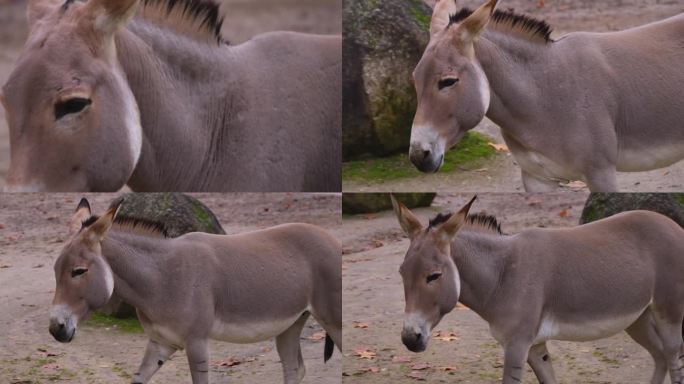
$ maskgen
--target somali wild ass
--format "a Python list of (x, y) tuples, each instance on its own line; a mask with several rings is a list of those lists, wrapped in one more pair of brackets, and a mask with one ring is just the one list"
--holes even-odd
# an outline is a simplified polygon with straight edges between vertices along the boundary
[(218, 5), (210, 0), (28, 0), (29, 37), (0, 97), (10, 128), (11, 163), (8, 175), (8, 191), (115, 191), (127, 184), (135, 191), (340, 191), (341, 156), (341, 37), (284, 32), (265, 33), (233, 47), (222, 39)]
[(459, 300), (489, 323), (491, 334), (504, 348), (504, 364), (503, 383), (519, 383), (527, 360), (541, 383), (552, 384), (556, 381), (546, 345), (547, 340), (587, 341), (611, 336), (624, 330), (651, 354), (656, 363), (651, 384), (661, 384), (669, 370), (671, 382), (681, 384), (683, 380), (681, 356), (683, 352), (684, 288), (684, 230), (667, 217), (650, 211), (629, 211), (592, 223), (564, 229), (530, 229), (511, 236), (503, 235), (495, 218), (481, 214), (467, 216), (473, 199), (454, 215), (438, 215), (426, 229), (407, 208), (393, 199), (394, 209), (402, 228), (410, 238), (410, 245), (400, 269), (404, 287), (406, 304), (402, 341), (410, 351), (419, 352), (426, 349), (431, 331)]
[(89, 204), (83, 198), (71, 221), (72, 236), (55, 263), (56, 289), (50, 317), (50, 332), (59, 342), (71, 342), (77, 326), (92, 311), (105, 304), (114, 292), (126, 302), (136, 307), (138, 316), (149, 340), (142, 363), (132, 379), (132, 383), (147, 383), (150, 378), (176, 350), (185, 348), (194, 384), (208, 382), (208, 340), (213, 339), (236, 343), (251, 343), (275, 337), (277, 350), (282, 362), (285, 384), (300, 383), (305, 372), (299, 341), (301, 330), (311, 314), (326, 331), (324, 358), (329, 359), (335, 346), (341, 347), (341, 249), (339, 243), (322, 229), (309, 224), (286, 224), (263, 230), (234, 235), (217, 235), (202, 233), (191, 233), (175, 238), (166, 238), (155, 224), (116, 215), (120, 199), (101, 217), (91, 216)]
[(616, 171), (644, 171), (668, 166), (684, 158), (684, 103), (680, 97), (684, 84), (684, 14), (624, 31), (604, 33), (576, 32), (554, 40), (550, 36), (550, 27), (544, 22), (508, 11), (495, 10), (498, 0), (491, 0), (473, 12), (467, 9), (457, 10), (454, 0), (440, 0), (434, 8), (430, 29), (430, 41), (414, 72), (414, 81), (418, 97), (418, 104), (411, 132), (410, 159), (423, 172), (436, 172), (443, 163), (444, 153), (487, 116), (500, 127), (504, 139), (522, 170), (522, 180), (527, 191), (541, 192), (554, 190), (560, 182), (584, 179), (591, 191), (616, 191)]

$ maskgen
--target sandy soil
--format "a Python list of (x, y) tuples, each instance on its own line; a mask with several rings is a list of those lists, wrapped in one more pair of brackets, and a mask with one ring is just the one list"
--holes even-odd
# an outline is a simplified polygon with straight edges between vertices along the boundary
[[(428, 364), (428, 368), (413, 373), (431, 383), (494, 383), (502, 377), (503, 351), (490, 335), (487, 323), (469, 309), (456, 309), (445, 317), (435, 330), (454, 332), (458, 340), (450, 341), (431, 340), (428, 350), (420, 355), (409, 352), (401, 343), (400, 336), (404, 304), (402, 282), (398, 272), (409, 242), (402, 233), (392, 212), (388, 211), (379, 214), (344, 217), (340, 237), (343, 242), (343, 307), (344, 346), (343, 383), (409, 383), (417, 380), (409, 377), (414, 365)], [(613, 337), (587, 343), (550, 342), (549, 347), (558, 381), (562, 383), (644, 383), (650, 379), (653, 366), (650, 356), (624, 333)], [(474, 212), (483, 211), (498, 218), (505, 233), (515, 233), (523, 229), (537, 226), (554, 227), (574, 226), (578, 222), (587, 193), (575, 192), (541, 195), (527, 194), (481, 194), (473, 207)], [(414, 211), (424, 223), (438, 212), (460, 208), (473, 195), (469, 194), (438, 194), (433, 206)], [(376, 358), (369, 360), (355, 356), (354, 349), (368, 349), (377, 354)], [(528, 367), (523, 379), (525, 383), (537, 383), (533, 374)], [(355, 328), (355, 321), (367, 324), (368, 328)], [(410, 362), (393, 362), (393, 359), (410, 359)]]
[[(218, 0), (221, 4), (221, 11), (224, 16), (223, 35), (233, 44), (242, 42), (259, 33), (277, 30), (289, 30), (308, 33), (337, 34), (341, 33), (341, 14), (342, 0)], [(0, 86), (5, 83), (14, 67), (28, 32), (25, 18), (26, 0), (0, 0)], [(9, 134), (4, 109), (0, 106), (0, 190), (4, 186), (10, 159), (9, 148)]]
[[(58, 381), (73, 383), (128, 383), (140, 363), (146, 343), (145, 335), (125, 333), (118, 330), (86, 325), (81, 326), (73, 342), (67, 345), (56, 342), (48, 332), (48, 313), (55, 285), (52, 267), (67, 237), (67, 223), (81, 195), (69, 194), (6, 194), (0, 197), (0, 309), (0, 383), (40, 383)], [(336, 235), (340, 234), (340, 195), (249, 194), (221, 195), (194, 194), (215, 213), (227, 233), (237, 233), (287, 222), (308, 222), (326, 228)], [(210, 344), (211, 380), (215, 383), (278, 383), (282, 381), (281, 367), (274, 343), (270, 341), (245, 345), (214, 342)], [(303, 332), (301, 343), (307, 371), (305, 383), (339, 384), (342, 367), (342, 355), (336, 350), (328, 364), (323, 364), (323, 341), (306, 339), (323, 328), (310, 320)], [(185, 355), (181, 352), (176, 354), (153, 378), (153, 383), (189, 383), (190, 377)], [(87, 194), (94, 211), (101, 213), (116, 194)], [(216, 362), (232, 357), (245, 362), (232, 367), (219, 367)]]
[[(537, 0), (505, 0), (500, 3), (501, 8), (509, 7), (547, 21), (554, 29), (553, 37), (558, 37), (573, 31), (608, 31), (619, 30), (659, 20), (684, 12), (684, 0), (610, 0), (604, 1), (578, 0), (545, 0), (545, 7), (539, 8)], [(512, 155), (506, 153), (489, 160), (476, 171), (459, 171), (446, 174), (422, 175), (411, 178), (385, 182), (367, 182), (343, 181), (343, 191), (403, 191), (407, 192), (422, 191), (436, 191), (523, 192), (520, 170)], [(618, 186), (621, 191), (643, 192), (648, 191), (668, 192), (681, 191), (684, 186), (684, 162), (680, 162), (669, 167), (647, 172), (623, 173), (618, 174)], [(475, 129), (494, 138), (494, 142), (503, 143), (498, 127), (487, 119)], [(466, 0), (458, 3), (475, 9), (482, 2), (477, 0)], [(424, 0), (430, 5), (435, 0)]]

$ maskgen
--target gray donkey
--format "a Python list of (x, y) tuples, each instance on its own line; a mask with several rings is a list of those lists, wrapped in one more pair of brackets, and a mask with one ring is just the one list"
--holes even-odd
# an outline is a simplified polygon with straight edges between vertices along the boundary
[(410, 239), (410, 245), (400, 270), (403, 281), (406, 301), (402, 341), (410, 351), (419, 352), (426, 349), (431, 331), (459, 300), (488, 322), (492, 335), (504, 348), (503, 384), (521, 383), (524, 364), (528, 362), (541, 384), (557, 383), (546, 346), (546, 340), (588, 341), (611, 336), (624, 330), (651, 354), (656, 365), (651, 384), (662, 384), (669, 369), (671, 383), (683, 384), (682, 371), (684, 304), (684, 230), (667, 217), (650, 211), (630, 211), (588, 224), (566, 229), (530, 229), (511, 236), (503, 235), (495, 218), (483, 215), (468, 215), (473, 199), (456, 214), (439, 215), (425, 228), (407, 208), (392, 197), (395, 212), (402, 227)]
[(335, 346), (341, 348), (341, 247), (333, 237), (318, 227), (305, 224), (286, 224), (263, 230), (229, 236), (200, 233), (191, 233), (172, 239), (163, 237), (163, 233), (155, 224), (123, 217), (115, 218), (120, 202), (116, 201), (102, 217), (91, 216), (89, 203), (83, 198), (71, 221), (72, 238), (64, 247), (55, 264), (56, 289), (50, 316), (50, 332), (59, 342), (69, 342), (73, 339), (77, 325), (94, 310), (104, 305), (114, 292), (125, 301), (136, 307), (138, 316), (149, 340), (141, 365), (133, 376), (132, 383), (147, 383), (152, 376), (175, 351), (185, 348), (194, 384), (209, 383), (208, 340), (214, 339), (236, 343), (251, 343), (275, 337), (277, 350), (282, 362), (285, 384), (300, 383), (305, 373), (299, 340), (302, 329), (310, 314), (327, 330), (324, 358), (329, 359)]
[(10, 131), (11, 159), (8, 180), (8, 191), (117, 191), (127, 183), (134, 191), (339, 191), (341, 187), (341, 37), (282, 32), (266, 33), (240, 45), (230, 46), (222, 38), (218, 5), (210, 0), (28, 0), (29, 37), (15, 67), (3, 89), (0, 99), (5, 108)]
[(473, 128), (486, 116), (499, 125), (504, 139), (522, 170), (522, 180), (527, 191), (542, 192), (554, 190), (560, 182), (584, 179), (591, 191), (616, 191), (616, 171), (644, 171), (667, 166), (684, 158), (684, 103), (680, 95), (684, 86), (684, 14), (624, 31), (605, 33), (572, 32), (554, 41), (550, 37), (550, 28), (546, 23), (508, 11), (495, 11), (498, 0), (491, 0), (473, 12), (467, 9), (457, 10), (454, 0), (440, 0), (435, 7), (430, 28), (431, 39), (413, 74), (419, 101), (411, 130), (410, 159), (422, 172), (436, 172), (443, 163), (445, 151), (458, 143), (467, 131)]

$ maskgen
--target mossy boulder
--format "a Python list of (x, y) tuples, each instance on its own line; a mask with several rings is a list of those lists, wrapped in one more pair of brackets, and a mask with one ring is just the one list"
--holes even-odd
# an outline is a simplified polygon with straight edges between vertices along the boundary
[[(157, 222), (163, 225), (169, 237), (177, 237), (190, 232), (203, 232), (217, 234), (225, 234), (225, 233), (213, 212), (198, 200), (190, 196), (180, 193), (130, 193), (123, 196), (123, 200), (118, 215), (142, 219)], [(135, 317), (135, 308), (125, 303), (115, 294), (106, 305), (100, 310), (103, 314), (120, 318)]]
[(684, 228), (684, 194), (646, 193), (591, 193), (584, 206), (580, 222), (582, 224), (598, 220), (624, 211), (635, 210), (650, 210), (664, 215), (670, 218)]
[(345, 0), (343, 7), (343, 159), (348, 160), (368, 155), (387, 155), (407, 150), (409, 144), (410, 130), (416, 106), (416, 97), (411, 74), (429, 40), (429, 25), (431, 9), (420, 0)]
[[(392, 209), (391, 199), (389, 193), (343, 193), (342, 208), (344, 214), (351, 214), (372, 213)], [(393, 195), (405, 205), (409, 208), (424, 207), (430, 206), (437, 193), (397, 193)]]

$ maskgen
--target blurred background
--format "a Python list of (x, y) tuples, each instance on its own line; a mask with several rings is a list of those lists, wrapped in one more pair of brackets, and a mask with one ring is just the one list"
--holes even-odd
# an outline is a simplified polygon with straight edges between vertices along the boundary
[[(342, 29), (341, 14), (343, 0), (215, 0), (221, 4), (221, 13), (224, 17), (223, 30), (224, 37), (233, 44), (243, 42), (260, 33), (277, 30), (287, 30), (310, 33), (331, 34), (340, 34)], [(28, 30), (26, 19), (26, 0), (0, 0), (0, 85), (5, 83), (12, 70), (27, 36)], [(0, 107), (0, 188), (4, 187), (10, 159), (8, 130), (4, 109)]]

